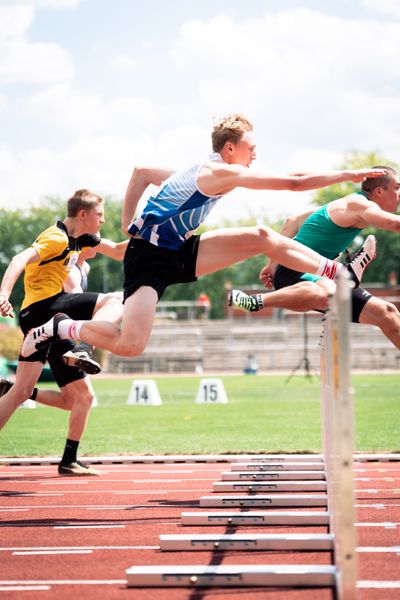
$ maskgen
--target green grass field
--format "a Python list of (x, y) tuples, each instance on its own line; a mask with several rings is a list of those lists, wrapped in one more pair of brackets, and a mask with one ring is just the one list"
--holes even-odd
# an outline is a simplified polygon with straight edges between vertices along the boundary
[[(274, 452), (320, 452), (321, 446), (319, 393), (319, 379), (314, 377), (312, 382), (302, 376), (294, 376), (287, 385), (283, 376), (226, 376), (222, 377), (229, 400), (228, 404), (194, 404), (200, 377), (155, 377), (163, 403), (161, 406), (127, 406), (127, 400), (132, 379), (93, 379), (99, 406), (92, 410), (88, 427), (80, 447), (80, 455), (209, 453)], [(381, 375), (354, 375), (356, 427), (356, 450), (364, 452), (389, 451), (400, 452), (400, 401), (399, 394), (400, 374)], [(19, 409), (0, 434), (0, 456), (61, 455), (66, 438), (69, 413), (42, 406), (34, 410)]]

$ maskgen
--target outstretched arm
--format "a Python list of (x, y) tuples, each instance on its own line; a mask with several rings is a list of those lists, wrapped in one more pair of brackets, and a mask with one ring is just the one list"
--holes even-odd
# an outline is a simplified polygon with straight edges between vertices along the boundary
[(13, 316), (12, 306), (9, 300), (9, 298), (16, 282), (28, 263), (37, 262), (39, 259), (39, 255), (32, 246), (13, 257), (3, 277), (0, 288), (0, 314), (3, 316)]
[(263, 173), (258, 173), (240, 165), (230, 165), (218, 163), (208, 164), (202, 170), (198, 177), (199, 187), (203, 193), (214, 195), (224, 194), (238, 187), (259, 190), (278, 190), (305, 191), (323, 187), (346, 181), (361, 182), (368, 177), (380, 177), (387, 173), (382, 169), (364, 169), (337, 171), (318, 174), (296, 174), (279, 177), (270, 176)]
[[(357, 219), (357, 223), (356, 226), (364, 227), (369, 226), (374, 226), (389, 231), (400, 232), (400, 216), (383, 210), (373, 201), (361, 202), (358, 210), (353, 209)], [(355, 203), (354, 202), (352, 206), (353, 208)]]
[(126, 233), (128, 233), (128, 229), (134, 217), (139, 200), (146, 189), (151, 183), (158, 186), (173, 173), (173, 170), (167, 169), (162, 169), (143, 167), (135, 167), (128, 185), (125, 195), (121, 221), (122, 230)]

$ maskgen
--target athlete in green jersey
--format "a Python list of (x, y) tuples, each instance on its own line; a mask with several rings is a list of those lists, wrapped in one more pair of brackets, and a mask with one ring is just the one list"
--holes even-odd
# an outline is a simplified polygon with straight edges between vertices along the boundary
[[(386, 169), (386, 175), (375, 179), (368, 178), (363, 182), (361, 192), (354, 193), (323, 206), (315, 211), (288, 218), (283, 227), (282, 234), (295, 239), (326, 257), (332, 259), (342, 253), (364, 227), (371, 226), (396, 232), (400, 232), (400, 216), (393, 214), (398, 208), (400, 197), (400, 182), (398, 173), (390, 167), (380, 167)], [(230, 297), (230, 305), (243, 310), (254, 311), (269, 307), (285, 308), (302, 312), (309, 310), (326, 311), (329, 296), (335, 289), (334, 281), (307, 273), (301, 273), (270, 262), (261, 271), (260, 278), (266, 287), (275, 287), (276, 291), (269, 293), (250, 296), (238, 290), (233, 290)], [(400, 313), (393, 304), (373, 296), (362, 287), (352, 289), (352, 322), (371, 324), (379, 327), (386, 336), (396, 347), (400, 348)], [(364, 260), (370, 262), (375, 256), (375, 236), (368, 236), (363, 246)]]

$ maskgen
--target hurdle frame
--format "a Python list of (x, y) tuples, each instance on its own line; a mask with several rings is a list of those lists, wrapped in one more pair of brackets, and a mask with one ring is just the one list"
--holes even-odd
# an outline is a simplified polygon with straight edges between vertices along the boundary
[(321, 415), (323, 438), (323, 451), (328, 490), (328, 509), (330, 524), (329, 528), (334, 537), (334, 560), (336, 568), (336, 595), (339, 600), (353, 600), (357, 598), (357, 578), (358, 574), (357, 545), (355, 524), (355, 501), (353, 468), (354, 434), (353, 391), (351, 387), (350, 366), (350, 326), (351, 304), (351, 284), (348, 274), (344, 272), (338, 276), (336, 293), (330, 298), (330, 307), (325, 316), (321, 346)]
[[(243, 519), (236, 524), (249, 524), (249, 519), (263, 524), (311, 524), (314, 515), (318, 524), (329, 524), (329, 534), (250, 534), (242, 533), (179, 535), (160, 535), (160, 551), (193, 551), (262, 550), (283, 549), (332, 551), (334, 560), (332, 565), (287, 564), (271, 565), (180, 565), (134, 566), (126, 570), (128, 587), (271, 587), (333, 587), (337, 600), (355, 600), (357, 596), (357, 568), (353, 466), (353, 451), (354, 439), (352, 394), (350, 386), (350, 343), (349, 339), (350, 317), (350, 293), (349, 278), (344, 275), (338, 278), (336, 293), (330, 301), (331, 306), (325, 318), (321, 347), (321, 415), (323, 456), (304, 462), (304, 456), (297, 460), (293, 456), (253, 457), (247, 465), (237, 461), (231, 465), (234, 479), (229, 486), (229, 477), (214, 485), (214, 491), (226, 489), (231, 492), (245, 486), (250, 495), (216, 495), (199, 497), (200, 508), (241, 508), (240, 512), (225, 511), (194, 513), (182, 513), (182, 524), (191, 525), (198, 524), (199, 514), (203, 525), (224, 524), (231, 526), (235, 519)], [(255, 493), (272, 487), (273, 491), (297, 488), (299, 481), (297, 477), (291, 484), (277, 480), (284, 471), (299, 473), (304, 469), (322, 477), (318, 483), (328, 494), (266, 494)], [(276, 507), (328, 508), (326, 511), (268, 511)], [(307, 478), (303, 483), (310, 489), (316, 482)], [(265, 511), (242, 510), (265, 506)], [(261, 476), (265, 481), (255, 481)], [(285, 514), (290, 518), (285, 523)], [(246, 480), (249, 475), (254, 481)]]

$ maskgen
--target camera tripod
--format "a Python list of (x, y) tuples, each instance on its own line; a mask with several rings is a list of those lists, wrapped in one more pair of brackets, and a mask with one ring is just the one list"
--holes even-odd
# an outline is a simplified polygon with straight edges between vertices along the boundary
[(307, 314), (305, 311), (302, 316), (303, 342), (303, 355), (300, 360), (290, 373), (285, 382), (288, 383), (299, 369), (304, 365), (304, 376), (312, 381), (312, 373), (311, 364), (308, 357), (308, 327)]

